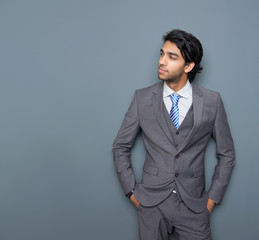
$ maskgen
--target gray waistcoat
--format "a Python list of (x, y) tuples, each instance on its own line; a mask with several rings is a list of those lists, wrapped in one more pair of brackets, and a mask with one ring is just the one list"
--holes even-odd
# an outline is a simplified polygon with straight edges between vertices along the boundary
[(165, 119), (169, 128), (171, 134), (173, 138), (176, 148), (181, 145), (184, 141), (186, 137), (187, 137), (193, 126), (193, 106), (190, 107), (183, 121), (178, 129), (176, 129), (176, 128), (172, 121), (166, 108), (164, 104), (163, 105), (163, 111)]

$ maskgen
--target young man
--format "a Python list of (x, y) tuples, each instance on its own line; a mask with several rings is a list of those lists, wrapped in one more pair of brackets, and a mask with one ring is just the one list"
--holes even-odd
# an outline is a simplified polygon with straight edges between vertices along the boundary
[[(134, 97), (113, 145), (114, 160), (116, 171), (124, 192), (138, 208), (139, 224), (139, 235), (141, 240), (169, 240), (171, 232), (179, 240), (212, 240), (210, 226), (210, 215), (215, 203), (220, 203), (230, 179), (231, 174), (235, 161), (234, 147), (223, 104), (219, 94), (213, 91), (202, 88), (192, 83), (196, 74), (202, 70), (200, 64), (203, 53), (202, 45), (198, 39), (191, 34), (180, 30), (174, 30), (163, 36), (164, 44), (160, 51), (161, 56), (159, 62), (158, 76), (161, 82), (146, 88), (136, 91)], [(142, 183), (136, 183), (131, 164), (130, 153), (136, 136), (141, 131), (146, 151), (146, 157), (143, 169)], [(216, 153), (218, 161), (214, 174), (212, 184), (208, 192), (205, 191), (204, 161), (205, 148), (212, 136), (216, 143)]]

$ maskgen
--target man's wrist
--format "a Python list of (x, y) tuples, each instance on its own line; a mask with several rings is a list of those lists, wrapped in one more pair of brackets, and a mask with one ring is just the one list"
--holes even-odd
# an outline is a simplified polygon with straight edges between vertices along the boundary
[(130, 199), (130, 197), (134, 194), (134, 190), (132, 190), (125, 195), (125, 196)]
[(220, 204), (213, 199), (209, 198), (207, 198), (215, 203), (215, 205)]

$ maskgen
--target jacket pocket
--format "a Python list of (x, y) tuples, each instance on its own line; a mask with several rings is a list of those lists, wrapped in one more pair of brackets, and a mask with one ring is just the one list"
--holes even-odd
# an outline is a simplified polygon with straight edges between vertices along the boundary
[(193, 169), (194, 178), (195, 177), (199, 177), (204, 175), (204, 167), (201, 167)]
[(145, 172), (152, 175), (156, 175), (154, 176), (158, 175), (158, 168), (150, 165), (145, 164), (143, 169), (144, 171)]

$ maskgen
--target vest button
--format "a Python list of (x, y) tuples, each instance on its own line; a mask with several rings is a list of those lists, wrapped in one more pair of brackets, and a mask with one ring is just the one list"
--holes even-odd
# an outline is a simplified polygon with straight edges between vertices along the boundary
[(179, 158), (179, 154), (178, 153), (175, 157), (177, 160)]
[(178, 132), (177, 130), (176, 135), (179, 135), (179, 131)]
[(179, 173), (175, 173), (175, 177), (178, 177), (179, 175)]

